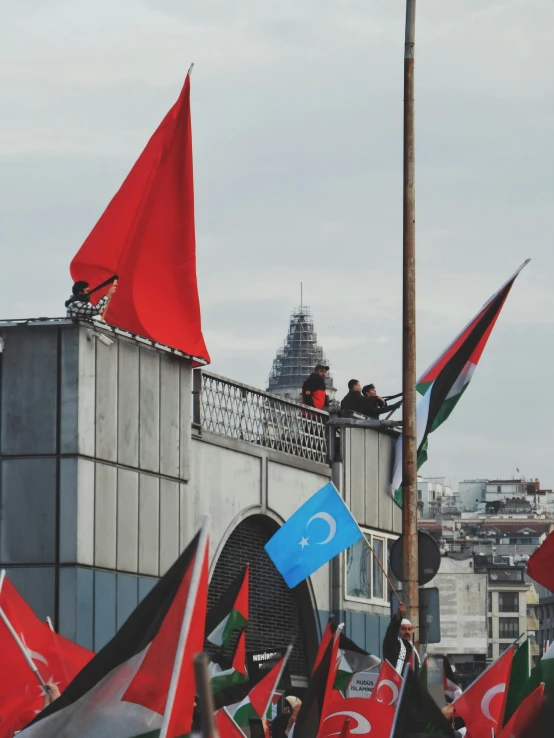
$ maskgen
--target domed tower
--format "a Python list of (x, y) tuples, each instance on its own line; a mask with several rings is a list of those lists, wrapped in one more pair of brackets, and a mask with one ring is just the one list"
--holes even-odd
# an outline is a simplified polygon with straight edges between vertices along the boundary
[[(283, 398), (295, 401), (301, 401), (301, 390), (304, 381), (313, 371), (317, 364), (329, 365), (323, 350), (317, 343), (317, 335), (314, 329), (313, 319), (309, 307), (302, 305), (292, 311), (287, 338), (274, 359), (268, 382), (267, 392)], [(327, 392), (331, 400), (335, 398), (336, 390), (333, 384), (332, 376), (328, 373), (326, 379)]]

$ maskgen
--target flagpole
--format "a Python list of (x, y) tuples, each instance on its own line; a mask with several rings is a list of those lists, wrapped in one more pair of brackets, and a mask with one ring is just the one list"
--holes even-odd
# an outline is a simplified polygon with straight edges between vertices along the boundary
[[(46, 696), (50, 696), (50, 692), (37, 667), (32, 660), (25, 646), (2, 608), (0, 606), (0, 618), (6, 626), (21, 652), (27, 664), (38, 680)], [(2, 584), (3, 582), (3, 576), (2, 578)]]
[(194, 669), (196, 684), (196, 692), (198, 696), (198, 704), (200, 709), (202, 734), (203, 738), (219, 738), (214, 719), (214, 708), (210, 680), (208, 672), (208, 656), (203, 652), (194, 655)]
[(403, 387), (402, 471), (403, 599), (414, 628), (416, 649), (419, 642), (418, 542), (417, 529), (417, 438), (416, 415), (416, 314), (415, 265), (415, 145), (414, 122), (414, 60), (416, 0), (406, 0), (406, 15), (404, 65), (403, 209)]
[(171, 679), (161, 728), (159, 734), (159, 738), (167, 738), (170, 721), (175, 700), (186, 643), (190, 629), (196, 598), (208, 545), (209, 537), (210, 520), (209, 516), (203, 516), (202, 525), (191, 580), (178, 643), (176, 651)]
[(391, 589), (399, 604), (400, 604), (401, 600), (384, 568), (380, 560), (377, 556), (372, 547), (367, 539), (364, 534), (363, 537), (369, 549), (373, 555), (378, 564), (382, 571)]

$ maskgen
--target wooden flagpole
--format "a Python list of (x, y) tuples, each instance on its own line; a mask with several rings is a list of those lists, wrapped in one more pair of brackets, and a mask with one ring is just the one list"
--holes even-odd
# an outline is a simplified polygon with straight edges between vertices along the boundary
[(391, 589), (399, 604), (400, 604), (401, 600), (384, 568), (378, 556), (377, 556), (365, 535), (364, 534), (363, 538), (378, 564), (384, 575)]

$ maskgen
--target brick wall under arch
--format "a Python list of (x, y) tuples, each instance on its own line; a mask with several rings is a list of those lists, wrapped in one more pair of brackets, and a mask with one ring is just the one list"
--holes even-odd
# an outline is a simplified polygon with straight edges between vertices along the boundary
[[(295, 644), (288, 664), (292, 675), (307, 677), (317, 647), (318, 637), (316, 622), (307, 585), (303, 583), (293, 590), (289, 589), (264, 550), (264, 546), (278, 527), (274, 521), (264, 515), (254, 515), (243, 520), (230, 535), (217, 561), (209, 586), (208, 607), (212, 607), (244, 565), (250, 562), (250, 617), (246, 637), (248, 650), (260, 650), (287, 646), (290, 642)], [(213, 652), (213, 647), (206, 647)], [(230, 648), (234, 646), (234, 638)]]

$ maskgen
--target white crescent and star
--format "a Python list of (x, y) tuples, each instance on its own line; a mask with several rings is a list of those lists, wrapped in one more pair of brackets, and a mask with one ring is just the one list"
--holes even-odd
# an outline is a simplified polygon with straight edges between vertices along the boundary
[(492, 700), (496, 695), (504, 692), (506, 687), (506, 683), (502, 683), (496, 685), (488, 690), (483, 697), (481, 703), (481, 708), (482, 712), (485, 717), (493, 722), (497, 723), (498, 721), (494, 718), (492, 716), (490, 712), (490, 704)]
[[(334, 717), (343, 716), (354, 719), (357, 723), (356, 727), (350, 729), (348, 734), (355, 735), (369, 734), (371, 730), (371, 725), (367, 718), (356, 712), (350, 711), (339, 711), (328, 716), (324, 721), (324, 722)], [(339, 733), (328, 734), (330, 735), (340, 735), (340, 731)]]
[[(392, 680), (384, 680), (380, 681), (377, 687), (376, 697), (378, 701), (384, 702), (384, 704), (394, 705), (397, 700), (399, 695), (399, 691), (397, 686)], [(382, 686), (387, 685), (392, 693), (392, 700), (387, 703), (383, 701), (385, 700), (380, 700), (379, 696), (379, 692)]]
[(329, 513), (325, 512), (318, 512), (309, 518), (306, 525), (306, 529), (308, 528), (311, 522), (317, 519), (321, 519), (325, 521), (329, 526), (329, 532), (327, 537), (323, 541), (317, 542), (319, 545), (323, 545), (327, 544), (335, 537), (337, 525), (335, 520)]

